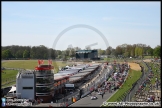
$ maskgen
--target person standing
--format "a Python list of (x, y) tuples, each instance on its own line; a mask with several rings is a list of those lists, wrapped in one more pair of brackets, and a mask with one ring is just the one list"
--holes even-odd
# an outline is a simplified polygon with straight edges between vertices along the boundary
[(102, 96), (102, 100), (103, 98), (104, 92), (102, 92), (102, 95), (101, 93)]

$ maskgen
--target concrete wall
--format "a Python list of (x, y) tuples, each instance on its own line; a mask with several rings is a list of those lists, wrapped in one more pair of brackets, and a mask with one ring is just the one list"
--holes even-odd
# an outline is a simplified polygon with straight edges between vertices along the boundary
[[(34, 99), (35, 99), (35, 86), (34, 79), (35, 81), (34, 74), (30, 74), (28, 75), (24, 75), (26, 76), (33, 77), (31, 78), (23, 78), (21, 74), (19, 78), (17, 78), (16, 83), (16, 93), (21, 93), (21, 98)], [(33, 87), (33, 89), (23, 89), (23, 87)]]

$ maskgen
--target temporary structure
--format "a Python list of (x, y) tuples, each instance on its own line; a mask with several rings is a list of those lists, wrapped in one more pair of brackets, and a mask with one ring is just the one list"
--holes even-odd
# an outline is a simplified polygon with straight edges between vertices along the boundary
[(16, 87), (14, 86), (12, 86), (11, 90), (7, 93), (14, 93), (16, 91)]

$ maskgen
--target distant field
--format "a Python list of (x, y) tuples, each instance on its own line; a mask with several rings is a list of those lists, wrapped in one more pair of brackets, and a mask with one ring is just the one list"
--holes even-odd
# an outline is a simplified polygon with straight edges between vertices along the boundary
[[(15, 68), (20, 68), (29, 69), (33, 69), (34, 71), (34, 68), (38, 65), (38, 61), (36, 60), (4, 60), (6, 61), (2, 61), (2, 66), (0, 67)], [(17, 70), (1, 70), (1, 85), (4, 84), (5, 84), (3, 87), (9, 86), (14, 84), (17, 82), (11, 82), (10, 84), (10, 81), (12, 81), (16, 79), (16, 76), (18, 72)], [(57, 73), (59, 69), (59, 67), (61, 67), (72, 64), (73, 63), (59, 62), (61, 61), (57, 62), (54, 62), (53, 60), (54, 70), (55, 68), (55, 73)], [(44, 60), (44, 64), (48, 64), (48, 61), (46, 60)], [(7, 83), (9, 84), (6, 84)]]
[(144, 56), (144, 59), (151, 59), (153, 57), (151, 56)]
[[(36, 60), (7, 60), (3, 62), (2, 63), (2, 67), (15, 68), (20, 68), (29, 69), (33, 69), (33, 71), (38, 64), (38, 61)], [(53, 64), (54, 66), (55, 72), (58, 72), (60, 66), (61, 67), (68, 65), (73, 63), (68, 63), (59, 61), (55, 61), (55, 63), (53, 60)], [(44, 64), (48, 64), (48, 60), (44, 60)]]
[(119, 62), (124, 62), (124, 59), (120, 59), (112, 58), (103, 58), (105, 59), (101, 61), (103, 61), (114, 62), (114, 61)]

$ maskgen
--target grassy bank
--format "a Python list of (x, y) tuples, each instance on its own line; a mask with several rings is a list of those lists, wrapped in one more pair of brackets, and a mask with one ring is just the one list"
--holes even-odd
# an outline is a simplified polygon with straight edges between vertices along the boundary
[[(120, 99), (124, 93), (125, 95), (125, 92), (127, 92), (132, 88), (132, 84), (136, 82), (140, 77), (142, 74), (142, 72), (130, 69), (129, 73), (127, 74), (129, 74), (126, 80), (120, 89), (108, 100), (106, 101), (109, 102), (114, 102), (119, 101), (119, 97)], [(103, 105), (102, 107), (104, 107)]]
[(9, 79), (15, 77), (15, 79), (18, 72), (17, 70), (1, 70), (1, 81), (5, 81), (3, 80)]
[[(132, 88), (132, 84), (136, 82), (140, 77), (142, 74), (140, 71), (137, 71), (133, 70), (129, 72), (129, 75), (127, 79), (120, 89), (106, 102), (116, 102), (118, 98), (122, 96), (125, 92)], [(131, 77), (132, 78), (129, 77), (130, 75)]]
[(1, 70), (1, 84), (2, 86), (0, 87), (6, 87), (14, 84), (17, 82), (12, 82), (16, 80), (16, 76), (18, 72), (17, 70)]

